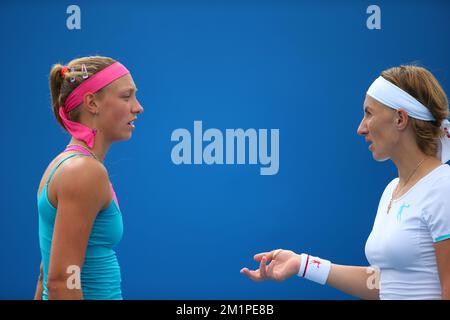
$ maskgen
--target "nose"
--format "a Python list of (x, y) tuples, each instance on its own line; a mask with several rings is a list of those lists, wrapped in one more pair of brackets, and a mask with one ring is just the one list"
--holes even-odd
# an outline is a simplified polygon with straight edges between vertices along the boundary
[(362, 119), (361, 123), (360, 123), (358, 128), (357, 130), (357, 134), (363, 136), (364, 136), (368, 134), (368, 130), (365, 119)]
[(136, 98), (136, 102), (133, 106), (132, 112), (138, 114), (142, 113), (144, 112), (144, 108), (141, 105), (137, 99)]

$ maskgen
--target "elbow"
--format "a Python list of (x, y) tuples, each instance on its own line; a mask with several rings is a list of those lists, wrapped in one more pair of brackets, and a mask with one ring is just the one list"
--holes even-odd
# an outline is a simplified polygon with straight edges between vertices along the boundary
[(67, 279), (68, 281), (67, 275), (62, 272), (58, 271), (55, 270), (54, 272), (50, 271), (48, 272), (47, 277), (47, 286), (50, 287), (59, 287), (63, 285), (66, 286)]
[(60, 299), (82, 299), (82, 295), (81, 284), (78, 277), (78, 281), (74, 281), (69, 277), (65, 275), (49, 275), (46, 284), (48, 296), (50, 300), (55, 299), (59, 300)]
[(66, 280), (62, 278), (50, 277), (47, 280), (46, 285), (49, 297), (50, 296), (57, 296), (59, 292), (63, 292), (68, 289), (67, 286)]

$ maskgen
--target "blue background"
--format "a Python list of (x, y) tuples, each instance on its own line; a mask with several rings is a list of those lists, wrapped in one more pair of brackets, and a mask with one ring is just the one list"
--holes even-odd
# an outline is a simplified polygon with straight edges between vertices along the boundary
[[(448, 93), (450, 88), (449, 70), (450, 4), (445, 1), (316, 1), (189, 1), (161, 2), (61, 1), (20, 2), (4, 1), (0, 4), (1, 76), (2, 99), (0, 175), (0, 299), (31, 299), (34, 294), (40, 261), (36, 192), (42, 174), (49, 162), (69, 142), (69, 137), (57, 124), (51, 111), (47, 77), (52, 63), (66, 63), (76, 57), (97, 54), (114, 57), (129, 68), (139, 89), (138, 96), (146, 111), (138, 119), (132, 140), (113, 145), (105, 162), (121, 204), (125, 229), (123, 239), (117, 249), (122, 272), (123, 296), (127, 299), (352, 299), (347, 294), (294, 277), (282, 283), (271, 282), (255, 283), (239, 274), (241, 267), (257, 268), (252, 254), (270, 249), (285, 248), (321, 256), (339, 264), (367, 265), (363, 247), (373, 224), (379, 198), (386, 184), (397, 175), (392, 162), (379, 163), (373, 160), (364, 139), (355, 133), (363, 114), (362, 107), (366, 89), (382, 70), (401, 64), (418, 62), (433, 72)], [(171, 161), (171, 132), (177, 128), (188, 128), (192, 133), (194, 120), (203, 120), (203, 129), (250, 128), (280, 128), (280, 170), (276, 176), (260, 176), (259, 165), (174, 165)], [(381, 6), (381, 31), (366, 28), (367, 8), (371, 3)], [(81, 7), (81, 30), (68, 30), (66, 9), (71, 3)]]

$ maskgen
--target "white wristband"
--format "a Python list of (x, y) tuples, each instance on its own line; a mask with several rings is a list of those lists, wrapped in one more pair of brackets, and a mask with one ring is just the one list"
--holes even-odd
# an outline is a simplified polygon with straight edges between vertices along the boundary
[(326, 282), (331, 269), (331, 262), (320, 258), (311, 256), (307, 254), (301, 253), (301, 263), (299, 271), (298, 276), (324, 285)]

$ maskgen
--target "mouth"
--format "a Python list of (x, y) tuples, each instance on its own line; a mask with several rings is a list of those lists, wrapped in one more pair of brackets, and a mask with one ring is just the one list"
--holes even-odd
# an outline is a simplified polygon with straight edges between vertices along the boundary
[(134, 118), (134, 119), (128, 122), (127, 125), (131, 128), (135, 128), (134, 121), (138, 118)]
[(371, 140), (367, 139), (365, 139), (366, 143), (369, 143), (368, 149), (372, 151), (373, 146), (373, 142)]

